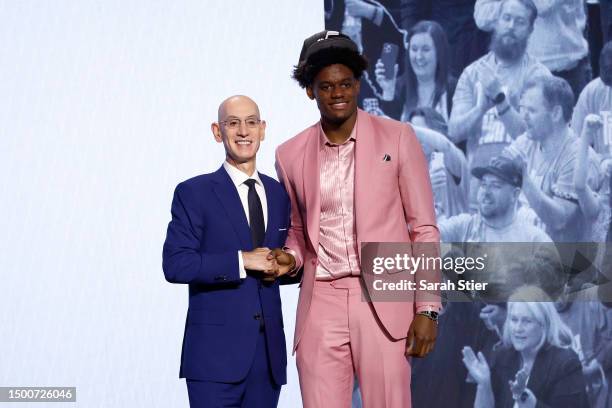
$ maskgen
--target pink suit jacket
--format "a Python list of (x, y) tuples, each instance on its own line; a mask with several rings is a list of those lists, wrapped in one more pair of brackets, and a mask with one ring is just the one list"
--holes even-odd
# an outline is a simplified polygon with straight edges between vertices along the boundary
[[(393, 120), (375, 117), (359, 109), (357, 121), (357, 141), (355, 147), (354, 207), (358, 250), (361, 258), (361, 242), (439, 242), (439, 233), (436, 223), (432, 192), (426, 159), (413, 130), (409, 125)], [(276, 153), (276, 164), (279, 180), (287, 190), (291, 203), (291, 225), (285, 245), (296, 252), (304, 267), (298, 305), (294, 341), (294, 351), (299, 343), (309, 311), (317, 264), (317, 250), (319, 243), (320, 202), (319, 137), (320, 126), (318, 122), (278, 147)], [(416, 309), (421, 306), (440, 307), (439, 303), (429, 298), (421, 303), (417, 292), (415, 302), (373, 302), (377, 316), (390, 336), (398, 340), (406, 337)], [(390, 155), (390, 161), (383, 160), (384, 155)]]

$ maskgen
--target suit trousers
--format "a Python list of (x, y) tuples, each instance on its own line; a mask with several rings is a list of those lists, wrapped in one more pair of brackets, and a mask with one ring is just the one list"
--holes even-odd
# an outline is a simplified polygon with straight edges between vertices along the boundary
[(304, 408), (349, 408), (351, 404), (355, 373), (359, 383), (364, 408), (411, 408), (410, 385), (410, 367), (405, 355), (406, 339), (397, 341), (390, 338), (377, 318), (372, 305), (362, 298), (361, 278), (357, 277), (348, 277), (330, 281), (315, 281), (310, 308), (304, 332), (296, 350), (297, 364)]
[(194, 408), (272, 408), (277, 406), (281, 388), (280, 385), (275, 384), (271, 373), (264, 331), (262, 329), (258, 337), (256, 349), (252, 365), (245, 379), (237, 383), (226, 383), (186, 379), (188, 391), (190, 407)]

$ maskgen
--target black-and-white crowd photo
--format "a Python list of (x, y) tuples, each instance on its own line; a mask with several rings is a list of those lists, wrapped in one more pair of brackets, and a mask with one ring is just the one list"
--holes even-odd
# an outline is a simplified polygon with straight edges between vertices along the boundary
[[(444, 302), (435, 350), (425, 359), (412, 359), (412, 390), (414, 407), (594, 407), (612, 407), (612, 298), (607, 292), (612, 273), (611, 190), (612, 152), (612, 0), (325, 0), (326, 29), (342, 32), (353, 39), (370, 63), (361, 81), (360, 107), (369, 113), (411, 123), (428, 161), (438, 225), (444, 243), (541, 243), (557, 247), (563, 257), (563, 244), (587, 244), (589, 253), (573, 264), (554, 285), (515, 285), (503, 300), (474, 299), (470, 302)], [(543, 272), (524, 262), (513, 266), (518, 274)], [(360, 407), (358, 388), (352, 406)]]

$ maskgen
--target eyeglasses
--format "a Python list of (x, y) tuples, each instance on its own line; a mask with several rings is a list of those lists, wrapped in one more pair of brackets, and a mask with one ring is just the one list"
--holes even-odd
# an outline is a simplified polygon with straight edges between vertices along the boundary
[[(236, 118), (232, 118), (224, 121), (219, 122), (224, 125), (226, 128), (234, 130), (239, 128), (242, 121), (241, 119)], [(254, 128), (258, 126), (261, 122), (261, 120), (256, 118), (246, 118), (248, 119), (244, 119), (244, 122), (247, 128)]]

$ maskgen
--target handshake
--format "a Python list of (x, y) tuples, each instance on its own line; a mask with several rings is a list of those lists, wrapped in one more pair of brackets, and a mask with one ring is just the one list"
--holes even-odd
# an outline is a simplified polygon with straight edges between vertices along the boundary
[(294, 256), (286, 252), (279, 248), (271, 249), (263, 247), (257, 248), (252, 251), (243, 251), (242, 256), (245, 268), (248, 274), (255, 275), (266, 282), (272, 282), (277, 278), (289, 273), (295, 269), (296, 263)]

